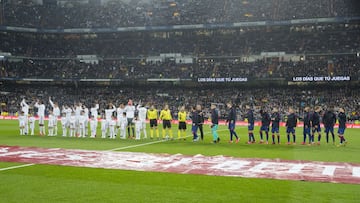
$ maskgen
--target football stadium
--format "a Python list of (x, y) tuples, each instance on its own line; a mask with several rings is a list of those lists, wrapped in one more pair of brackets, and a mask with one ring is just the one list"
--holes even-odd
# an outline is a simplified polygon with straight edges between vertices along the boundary
[(264, 202), (359, 202), (360, 174), (360, 1), (356, 0), (0, 0), (0, 202)]

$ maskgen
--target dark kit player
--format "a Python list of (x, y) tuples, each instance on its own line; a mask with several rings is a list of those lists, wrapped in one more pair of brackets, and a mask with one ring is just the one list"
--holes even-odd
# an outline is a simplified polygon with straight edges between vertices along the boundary
[(261, 109), (263, 110), (260, 110), (261, 118), (261, 122), (262, 124), (260, 130), (260, 144), (264, 142), (263, 139), (263, 132), (265, 132), (266, 136), (266, 144), (268, 144), (269, 134), (269, 128), (271, 120), (270, 116), (269, 115), (266, 111), (266, 110)]
[(289, 114), (286, 123), (287, 130), (286, 128), (287, 136), (287, 140), (288, 140), (287, 144), (290, 145), (290, 134), (292, 134), (293, 138), (293, 144), (296, 144), (296, 140), (295, 129), (297, 125), (297, 119), (298, 119), (292, 108), (289, 108)]
[(340, 144), (337, 146), (341, 146), (344, 145), (344, 147), (347, 143), (347, 142), (344, 137), (344, 135), (346, 127), (346, 122), (347, 116), (346, 118), (345, 110), (342, 108), (339, 109), (338, 120), (339, 122), (338, 135), (340, 139)]
[(250, 106), (248, 104), (246, 107), (247, 112), (245, 116), (246, 119), (247, 117), (248, 123), (248, 135), (249, 137), (248, 144), (255, 143), (255, 138), (253, 133), (254, 127), (254, 121), (255, 121), (253, 112)]
[(312, 132), (312, 142), (314, 142), (315, 137), (315, 133), (319, 134), (318, 135), (318, 143), (316, 144), (320, 145), (321, 138), (321, 134), (320, 119), (320, 114), (319, 114), (321, 110), (321, 107), (317, 106), (319, 107), (315, 107), (315, 109), (314, 113), (313, 113), (311, 118)]
[(237, 137), (236, 138), (236, 143), (240, 142), (239, 141), (239, 138), (236, 133), (235, 130), (236, 115), (236, 111), (234, 106), (233, 106), (231, 102), (229, 102), (228, 101), (227, 106), (229, 109), (228, 116), (226, 122), (228, 123), (228, 127), (230, 134), (230, 139), (229, 143), (233, 143), (233, 136)]
[(309, 144), (310, 144), (314, 143), (312, 142), (311, 127), (311, 118), (312, 116), (310, 111), (310, 107), (305, 107), (304, 112), (303, 123), (304, 121), (303, 133), (303, 137), (304, 135), (302, 145), (305, 145), (306, 143), (306, 139), (308, 135), (309, 140)]
[(330, 108), (324, 113), (323, 118), (323, 123), (325, 128), (326, 138), (326, 142), (329, 143), (329, 132), (331, 133), (332, 137), (333, 144), (335, 144), (334, 126), (336, 122), (336, 116), (332, 109), (334, 108)]
[(271, 133), (272, 131), (272, 144), (275, 144), (275, 133), (277, 137), (277, 143), (280, 144), (280, 133), (279, 135), (280, 120), (281, 118), (277, 108), (275, 108), (274, 107), (273, 112), (271, 116), (272, 126)]

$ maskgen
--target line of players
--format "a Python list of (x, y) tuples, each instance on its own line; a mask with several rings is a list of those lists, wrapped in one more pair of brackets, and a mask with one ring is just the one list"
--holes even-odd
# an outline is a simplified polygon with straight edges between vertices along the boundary
[[(295, 130), (297, 126), (298, 119), (302, 119), (304, 123), (303, 130), (303, 138), (302, 145), (306, 145), (306, 141), (308, 138), (308, 144), (311, 145), (315, 144), (315, 137), (317, 134), (317, 144), (320, 145), (321, 141), (321, 116), (320, 114), (322, 110), (320, 106), (316, 106), (312, 112), (310, 107), (305, 107), (303, 117), (296, 115), (293, 108), (289, 108), (287, 116), (286, 124), (287, 144), (296, 144), (296, 135)], [(273, 108), (272, 112), (270, 114), (264, 110), (260, 110), (261, 118), (261, 125), (259, 134), (260, 136), (260, 144), (264, 143), (269, 144), (269, 139), (270, 125), (271, 123), (272, 144), (280, 143), (280, 135), (279, 130), (281, 117), (277, 108)], [(338, 136), (340, 140), (340, 145), (346, 145), (347, 141), (345, 140), (344, 135), (346, 127), (346, 116), (344, 108), (339, 108), (339, 112), (337, 116), (333, 111), (333, 108), (328, 108), (324, 113), (322, 117), (322, 121), (324, 125), (325, 129), (324, 131), (326, 135), (326, 143), (329, 143), (329, 134), (332, 134), (332, 140), (334, 145), (335, 143), (334, 125), (338, 119), (339, 125), (338, 132)], [(251, 110), (250, 106), (246, 106), (247, 110), (246, 118), (248, 119), (248, 131), (249, 137), (248, 144), (255, 143), (255, 139), (253, 131), (254, 129), (254, 119), (253, 110)], [(227, 107), (231, 107), (231, 103), (229, 103)], [(265, 132), (265, 142), (263, 135)], [(232, 138), (230, 137), (230, 142), (232, 142)], [(231, 129), (230, 123), (228, 128)], [(229, 115), (232, 114), (230, 110)], [(291, 136), (292, 134), (292, 143), (291, 140)]]
[[(173, 139), (171, 127), (172, 116), (168, 105), (165, 105), (158, 117), (158, 112), (153, 105), (148, 109), (140, 104), (135, 107), (130, 99), (127, 105), (121, 104), (116, 108), (113, 104), (109, 104), (102, 115), (101, 126), (102, 138), (109, 137), (114, 140), (118, 133), (122, 139), (126, 139), (126, 128), (128, 131), (128, 137), (140, 139), (142, 130), (145, 139), (147, 137), (146, 126), (146, 118), (150, 119), (150, 138), (153, 138), (155, 133), (159, 139), (159, 130), (157, 126), (158, 119), (162, 120), (163, 124), (162, 138), (168, 138)], [(61, 113), (59, 106), (49, 98), (49, 102), (53, 109), (49, 111), (48, 136), (56, 136), (58, 131), (57, 126), (57, 121), (61, 114), (61, 119), (63, 136), (67, 136), (69, 130), (69, 137), (84, 137), (88, 136), (88, 127), (90, 122), (90, 137), (95, 138), (98, 122), (98, 114), (99, 104), (95, 103), (90, 109), (90, 119), (88, 117), (89, 113), (89, 109), (80, 103), (77, 104), (73, 107), (63, 106)], [(302, 119), (304, 123), (302, 144), (306, 145), (306, 139), (308, 139), (310, 145), (315, 143), (315, 135), (317, 135), (317, 144), (320, 145), (321, 137), (320, 117), (321, 107), (315, 107), (313, 112), (309, 107), (305, 107)], [(270, 124), (271, 124), (272, 144), (276, 143), (280, 144), (280, 135), (279, 131), (281, 118), (278, 108), (273, 108), (271, 115), (264, 110), (260, 111), (261, 116), (260, 139), (260, 143), (269, 143)], [(344, 109), (340, 108), (337, 117), (330, 107), (323, 115), (322, 121), (324, 122), (327, 144), (329, 141), (329, 133), (331, 133), (333, 143), (335, 143), (334, 126), (338, 118), (339, 124), (338, 135), (340, 139), (340, 144), (347, 144), (344, 135), (346, 127), (346, 117)], [(32, 136), (34, 133), (35, 121), (35, 117), (31, 116), (28, 119), (29, 107), (24, 98), (21, 102), (21, 113), (19, 117), (20, 129), (20, 135), (29, 134), (28, 125)], [(191, 111), (193, 141), (197, 141), (201, 138), (196, 134), (199, 128), (203, 140), (203, 130), (204, 116), (200, 105), (196, 105)], [(297, 144), (295, 130), (299, 117), (295, 113), (293, 108), (289, 108), (287, 118), (286, 124), (287, 144)], [(229, 110), (227, 120), (230, 137), (229, 143), (233, 143), (233, 138), (235, 137), (235, 142), (239, 143), (239, 137), (235, 131), (236, 115), (236, 109), (230, 101), (227, 105)], [(254, 130), (254, 124), (255, 120), (253, 111), (249, 105), (246, 105), (247, 112), (244, 116), (248, 121), (248, 144), (255, 143)], [(217, 144), (220, 140), (217, 131), (219, 119), (219, 113), (215, 104), (211, 104), (211, 114), (213, 142)], [(184, 106), (178, 112), (179, 129), (178, 132), (178, 139), (186, 139), (186, 125), (187, 113)], [(39, 123), (40, 135), (45, 135), (44, 119), (45, 117), (45, 105), (39, 99), (34, 105), (37, 110), (37, 114), (39, 118)], [(290, 135), (292, 135), (293, 142), (291, 143)], [(264, 142), (264, 132), (266, 137)], [(135, 115), (135, 111), (139, 112)]]

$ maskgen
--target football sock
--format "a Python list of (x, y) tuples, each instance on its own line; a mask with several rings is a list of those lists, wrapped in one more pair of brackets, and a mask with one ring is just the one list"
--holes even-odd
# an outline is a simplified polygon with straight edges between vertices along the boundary
[(272, 135), (272, 142), (275, 143), (275, 135)]
[(319, 133), (318, 138), (318, 142), (322, 141), (321, 140), (321, 135)]
[(296, 143), (296, 135), (293, 135), (293, 142)]
[(328, 144), (329, 140), (329, 133), (326, 133), (326, 141)]
[(280, 143), (280, 135), (277, 136), (278, 143)]
[(266, 141), (270, 140), (269, 139), (269, 135), (267, 131), (266, 133)]
[(261, 130), (260, 133), (260, 139), (263, 140), (263, 134)]

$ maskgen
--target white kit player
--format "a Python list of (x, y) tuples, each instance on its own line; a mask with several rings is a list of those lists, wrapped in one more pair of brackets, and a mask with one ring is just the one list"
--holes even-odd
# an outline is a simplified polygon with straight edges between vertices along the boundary
[(127, 119), (126, 112), (123, 112), (121, 117), (120, 120), (120, 138), (122, 139), (126, 139), (126, 133), (127, 123)]
[[(70, 106), (65, 105), (64, 107), (63, 105), (62, 112), (64, 115), (65, 113), (66, 124), (65, 124), (67, 129), (69, 129), (70, 125), (70, 118), (72, 114), (73, 111), (72, 108), (68, 107)], [(66, 136), (68, 134), (66, 133), (65, 133)], [(64, 133), (62, 134), (64, 135)]]
[(37, 114), (39, 121), (39, 125), (40, 135), (45, 135), (45, 129), (44, 125), (45, 115), (45, 108), (46, 108), (42, 101), (41, 100), (37, 100), (37, 101), (34, 106), (37, 108)]
[(94, 106), (90, 108), (90, 114), (93, 118), (94, 117), (96, 122), (94, 123), (95, 125), (95, 129), (97, 129), (98, 123), (98, 113), (99, 105), (96, 101), (94, 105)]
[(20, 135), (26, 135), (25, 132), (26, 119), (27, 119), (23, 111), (21, 111), (18, 117), (19, 123)]
[(132, 121), (133, 121), (135, 114), (135, 106), (133, 106), (133, 101), (131, 100), (129, 100), (127, 106), (126, 104), (125, 110), (128, 122), (128, 127), (127, 125), (128, 130), (128, 134), (129, 138), (131, 138), (130, 127), (132, 132), (132, 137), (135, 137), (134, 133), (135, 133), (134, 125)]
[(29, 123), (30, 135), (34, 135), (35, 125), (35, 120), (36, 120), (33, 114), (31, 114), (28, 120)]
[(57, 103), (52, 101), (50, 96), (49, 98), (49, 102), (53, 109), (52, 109), (54, 117), (54, 135), (56, 136), (58, 132), (58, 118), (59, 118), (61, 114), (60, 109)]
[(66, 113), (62, 113), (61, 121), (62, 129), (62, 136), (64, 137), (68, 136), (67, 135), (68, 121), (66, 115)]
[(75, 109), (73, 110), (75, 113), (76, 123), (75, 127), (76, 131), (76, 136), (79, 136), (79, 130), (80, 132), (79, 125), (79, 121), (81, 113), (83, 109), (82, 110), (82, 105), (80, 102), (77, 104), (75, 104)]
[(29, 132), (27, 131), (29, 131), (28, 124), (29, 106), (26, 102), (25, 99), (22, 99), (21, 104), (20, 102), (21, 108), (22, 113), (23, 111), (25, 118), (26, 116), (25, 120), (25, 124), (24, 133), (26, 136)]
[(76, 132), (76, 117), (75, 112), (72, 112), (70, 118), (69, 122), (70, 132), (70, 137), (74, 137)]
[(104, 114), (103, 116), (102, 114), (101, 125), (102, 138), (106, 138), (107, 128), (107, 121)]
[(98, 124), (97, 118), (96, 118), (92, 115), (91, 114), (90, 125), (90, 136), (91, 138), (95, 138), (96, 136), (97, 126), (97, 122)]
[(105, 108), (105, 112), (106, 128), (106, 132), (109, 127), (110, 122), (112, 119), (113, 114), (116, 110), (116, 107), (111, 103), (110, 103), (107, 108), (106, 110)]
[(55, 121), (55, 117), (52, 111), (50, 109), (48, 119), (48, 136), (54, 136), (54, 131)]
[(117, 124), (116, 119), (116, 118), (113, 114), (112, 118), (109, 123), (109, 131), (110, 139), (115, 139), (115, 132), (116, 122)]
[(82, 111), (79, 117), (78, 124), (79, 122), (79, 137), (84, 137), (82, 138), (86, 137), (86, 132), (85, 134), (86, 129), (85, 124), (86, 124), (86, 120), (88, 119), (86, 115), (85, 116), (85, 111)]
[(85, 120), (85, 137), (89, 136), (88, 135), (89, 118), (89, 109), (84, 105), (83, 104), (83, 109), (84, 115), (86, 119)]
[(135, 133), (136, 137), (135, 135), (135, 140), (140, 140), (141, 134), (142, 125), (142, 121), (140, 120), (138, 116), (135, 116), (133, 122), (135, 126)]
[[(141, 123), (141, 130), (142, 130), (144, 134), (144, 138), (146, 139), (147, 138), (146, 125), (147, 108), (140, 104), (137, 106), (138, 116), (138, 117)], [(135, 127), (136, 129), (136, 126)]]
[(124, 104), (120, 104), (116, 111), (117, 113), (117, 128), (119, 132), (117, 133), (120, 134), (121, 134), (121, 116), (122, 118), (124, 111), (125, 113), (125, 108)]

